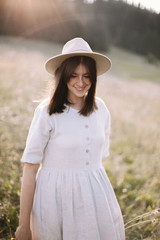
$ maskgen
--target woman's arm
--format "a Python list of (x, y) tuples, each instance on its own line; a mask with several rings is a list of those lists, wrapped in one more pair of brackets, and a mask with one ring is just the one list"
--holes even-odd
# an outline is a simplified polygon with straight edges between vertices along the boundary
[(31, 235), (30, 224), (30, 216), (32, 208), (33, 200), (35, 189), (36, 180), (36, 176), (39, 166), (39, 164), (35, 164), (25, 163), (24, 166), (23, 171), (23, 175), (21, 188), (20, 207), (19, 228), (18, 226), (17, 230), (15, 234), (16, 236), (16, 240), (30, 240), (32, 239)]

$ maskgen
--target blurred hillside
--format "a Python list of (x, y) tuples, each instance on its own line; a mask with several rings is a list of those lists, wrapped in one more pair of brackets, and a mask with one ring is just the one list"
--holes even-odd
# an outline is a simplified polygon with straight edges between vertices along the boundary
[(15, 35), (39, 39), (61, 43), (63, 43), (74, 37), (79, 36), (83, 37), (88, 41), (89, 41), (92, 47), (100, 51), (105, 51), (109, 49), (111, 45), (119, 46), (128, 50), (145, 55), (150, 62), (156, 62), (156, 58), (160, 58), (160, 15), (141, 8), (130, 5), (123, 1), (109, 0), (97, 0), (91, 4), (86, 3), (85, 0), (44, 0), (46, 1), (36, 0), (33, 1), (29, 0), (0, 0), (0, 35)]

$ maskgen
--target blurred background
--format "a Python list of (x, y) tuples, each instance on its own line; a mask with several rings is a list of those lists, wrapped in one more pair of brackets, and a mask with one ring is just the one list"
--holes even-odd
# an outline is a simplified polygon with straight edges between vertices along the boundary
[(22, 165), (20, 161), (23, 152), (28, 131), (35, 108), (40, 100), (48, 96), (50, 85), (53, 81), (52, 77), (45, 72), (44, 64), (48, 57), (61, 53), (64, 42), (76, 37), (82, 37), (89, 43), (93, 50), (107, 55), (112, 61), (112, 67), (110, 71), (98, 78), (97, 95), (103, 99), (111, 113), (112, 121), (111, 147), (110, 156), (102, 162), (114, 188), (123, 213), (125, 223), (127, 240), (146, 239), (160, 240), (160, 160), (160, 27), (160, 7), (157, 1), (146, 1), (98, 0), (24, 0), (0, 0), (0, 239), (11, 239), (18, 224), (20, 185), (22, 173)]
[[(135, 5), (130, 5), (123, 1), (109, 0), (87, 0), (89, 1), (81, 0), (44, 0), (46, 1), (38, 0), (0, 0), (0, 34), (7, 35), (13, 35), (56, 42), (63, 43), (76, 36), (82, 36), (88, 41), (94, 49), (105, 51), (109, 49), (111, 45), (119, 46), (137, 53), (145, 55), (149, 58), (152, 56), (154, 58), (160, 58), (160, 15), (146, 9), (141, 8), (141, 4)], [(158, 11), (158, 3), (157, 7), (154, 11)]]

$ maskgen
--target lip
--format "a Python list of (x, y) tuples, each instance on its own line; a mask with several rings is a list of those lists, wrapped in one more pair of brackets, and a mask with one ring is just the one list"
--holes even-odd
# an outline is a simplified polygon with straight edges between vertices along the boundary
[(82, 88), (76, 88), (75, 87), (76, 91), (81, 92), (83, 92), (85, 88), (84, 87)]

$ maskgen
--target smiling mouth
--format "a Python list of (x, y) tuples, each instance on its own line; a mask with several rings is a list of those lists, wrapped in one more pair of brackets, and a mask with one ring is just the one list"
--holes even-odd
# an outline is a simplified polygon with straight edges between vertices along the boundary
[(80, 92), (84, 91), (85, 88), (76, 88), (76, 90)]

